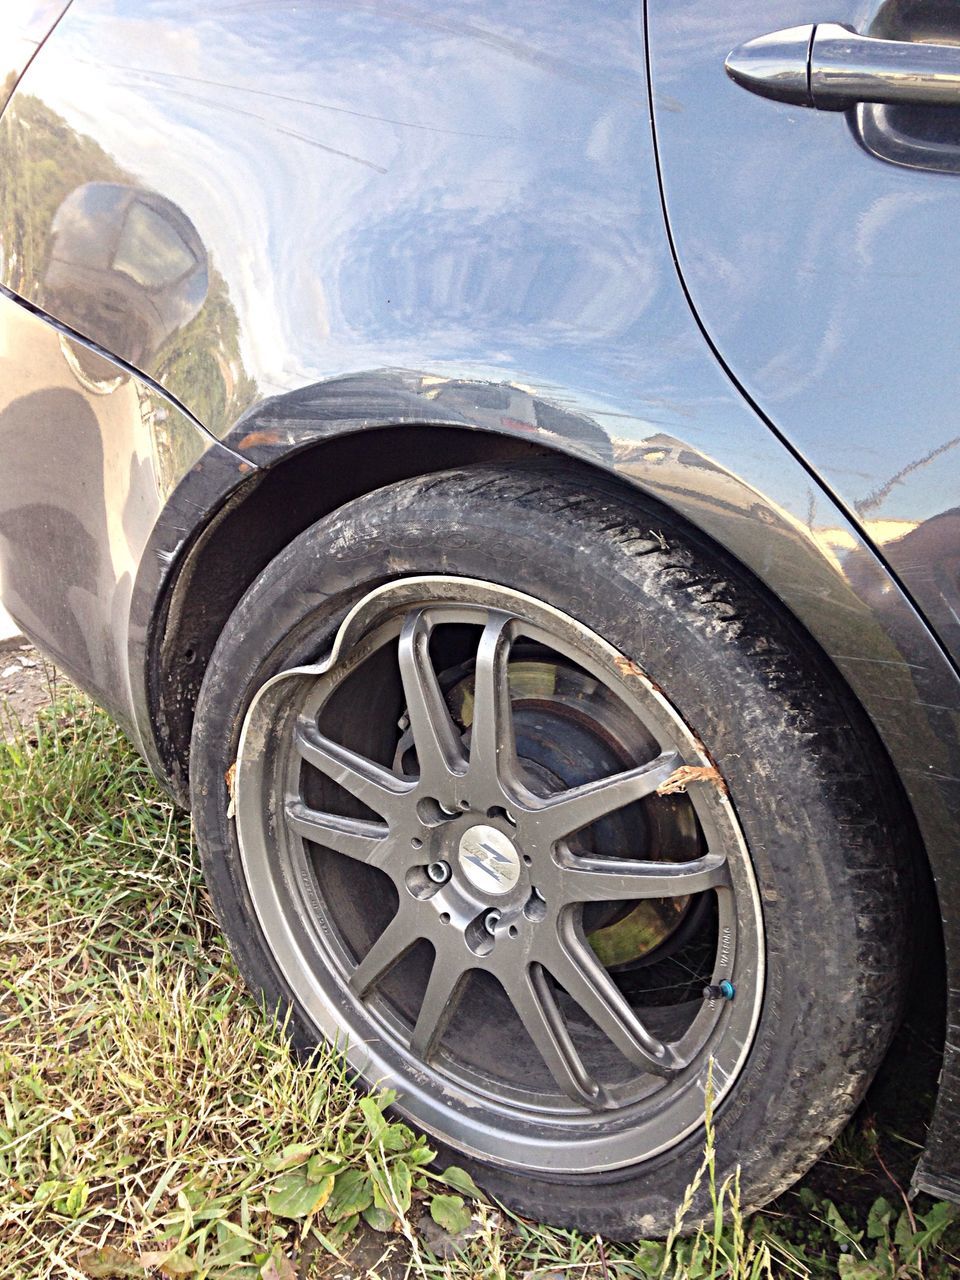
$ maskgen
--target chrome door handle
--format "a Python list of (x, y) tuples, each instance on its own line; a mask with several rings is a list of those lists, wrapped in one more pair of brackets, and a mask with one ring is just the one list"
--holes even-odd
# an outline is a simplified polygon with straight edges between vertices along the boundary
[(900, 103), (949, 106), (960, 106), (960, 45), (953, 45), (887, 40), (863, 36), (838, 23), (822, 23), (783, 30), (748, 41), (729, 53), (724, 69), (737, 84), (764, 97), (825, 110), (845, 110), (859, 102), (895, 104)]

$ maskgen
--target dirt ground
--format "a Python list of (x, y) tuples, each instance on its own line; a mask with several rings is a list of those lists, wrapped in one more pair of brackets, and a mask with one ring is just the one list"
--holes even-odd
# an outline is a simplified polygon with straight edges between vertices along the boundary
[(14, 636), (0, 640), (0, 729), (7, 738), (15, 721), (29, 725), (38, 709), (51, 701), (55, 687), (64, 682), (64, 678), (58, 675), (55, 668), (22, 636)]

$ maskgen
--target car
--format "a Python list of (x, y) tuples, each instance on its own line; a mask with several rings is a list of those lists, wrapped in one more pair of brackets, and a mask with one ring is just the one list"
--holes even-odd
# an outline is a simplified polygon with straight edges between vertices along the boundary
[[(707, 1111), (715, 1117), (717, 1180), (739, 1173), (744, 1207), (760, 1207), (796, 1180), (846, 1124), (887, 1052), (923, 951), (931, 990), (943, 979), (944, 1069), (913, 1189), (960, 1198), (960, 914), (957, 909), (960, 808), (960, 372), (953, 319), (960, 290), (960, 25), (952, 5), (840, 0), (821, 14), (795, 1), (617, 0), (199, 3), (194, 0), (49, 0), (4, 9), (0, 216), (0, 595), (24, 633), (118, 719), (175, 801), (191, 809), (207, 883), (239, 969), (307, 1063), (319, 1043), (337, 1043), (361, 1084), (395, 1090), (395, 1111), (498, 1200), (526, 1216), (623, 1239), (666, 1232), (701, 1157)], [(701, 1184), (688, 1222), (711, 1212)]]

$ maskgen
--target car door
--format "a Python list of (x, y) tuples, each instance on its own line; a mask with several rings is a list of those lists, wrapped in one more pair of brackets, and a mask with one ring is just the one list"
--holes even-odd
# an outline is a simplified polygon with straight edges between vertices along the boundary
[[(822, 477), (889, 564), (954, 656), (960, 656), (960, 335), (957, 321), (960, 271), (960, 6), (927, 0), (767, 0), (746, 5), (703, 0), (648, 0), (648, 45), (656, 131), (665, 207), (679, 271), (700, 324), (731, 375), (792, 448)], [(724, 66), (730, 53), (738, 71), (774, 79), (786, 95), (806, 100), (809, 50), (816, 84), (837, 83), (817, 68), (829, 61), (828, 34), (842, 45), (843, 94), (820, 94), (821, 109), (768, 97), (731, 78)], [(857, 102), (857, 97), (891, 96), (890, 66), (900, 62), (912, 75), (899, 78), (900, 103)], [(737, 47), (773, 32), (803, 28), (768, 45), (765, 56)], [(917, 59), (939, 85), (937, 106), (924, 101)], [(851, 554), (838, 534), (837, 555)]]

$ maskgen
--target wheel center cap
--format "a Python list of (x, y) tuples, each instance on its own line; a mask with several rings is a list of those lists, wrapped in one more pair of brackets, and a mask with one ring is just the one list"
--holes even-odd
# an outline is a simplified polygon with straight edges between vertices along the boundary
[(458, 851), (459, 863), (462, 872), (474, 887), (485, 893), (497, 895), (507, 893), (517, 884), (520, 875), (521, 861), (517, 849), (509, 838), (496, 828), (486, 825), (476, 825), (464, 832), (460, 839)]

